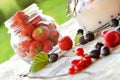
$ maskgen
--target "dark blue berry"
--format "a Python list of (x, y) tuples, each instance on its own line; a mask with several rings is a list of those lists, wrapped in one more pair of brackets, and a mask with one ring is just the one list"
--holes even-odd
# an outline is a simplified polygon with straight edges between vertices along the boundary
[(82, 29), (78, 29), (77, 34), (83, 34), (84, 32), (84, 30)]
[(85, 33), (87, 34), (84, 35), (84, 39), (88, 42), (94, 40), (95, 37), (93, 32), (89, 31)]
[(95, 49), (96, 47), (99, 51), (101, 48), (104, 44), (100, 42), (97, 42), (95, 45)]
[(79, 42), (82, 46), (83, 45), (87, 43), (87, 42), (84, 38), (84, 36), (82, 36), (81, 38), (80, 36)]
[(104, 46), (102, 46), (100, 52), (102, 56), (106, 56), (110, 54), (110, 51), (108, 47)]
[(95, 50), (90, 51), (89, 55), (93, 58), (98, 59), (100, 56), (100, 51), (97, 49), (93, 49)]
[(117, 27), (119, 23), (120, 22), (116, 19), (115, 18), (111, 19), (109, 23), (111, 27)]
[(49, 57), (49, 62), (52, 63), (58, 60), (58, 54), (54, 53), (48, 55)]

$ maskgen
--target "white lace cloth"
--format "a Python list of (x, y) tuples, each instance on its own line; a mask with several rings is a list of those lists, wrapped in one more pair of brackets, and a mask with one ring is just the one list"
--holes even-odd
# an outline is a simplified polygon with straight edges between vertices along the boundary
[[(111, 55), (104, 57), (100, 59), (95, 62), (90, 66), (82, 72), (74, 75), (74, 76), (67, 75), (67, 76), (60, 77), (49, 79), (44, 79), (47, 80), (120, 80), (120, 50), (119, 48), (120, 46), (118, 46), (112, 50)], [(30, 65), (21, 59), (20, 59), (18, 55), (14, 55), (11, 59), (1, 64), (0, 65), (0, 80), (34, 80), (36, 79), (22, 78), (18, 78), (18, 74), (19, 75), (22, 73), (27, 73), (29, 71)], [(65, 57), (58, 60), (58, 61), (54, 63), (49, 65), (39, 72), (32, 75), (46, 75), (48, 76), (53, 75), (57, 75), (65, 73), (69, 72), (68, 71), (69, 66), (70, 68), (70, 61), (75, 57)], [(62, 31), (62, 35), (70, 35), (72, 38), (75, 34), (77, 29), (78, 29), (78, 25), (73, 19), (69, 21), (62, 25), (61, 26), (60, 31)], [(85, 49), (86, 53), (90, 51), (88, 50), (91, 50), (94, 43), (98, 41), (102, 41), (102, 39), (101, 37), (97, 37), (94, 41), (90, 42), (83, 46), (80, 47), (83, 47)], [(71, 54), (74, 53), (70, 50), (71, 51), (65, 53), (69, 54)], [(38, 79), (36, 80), (40, 80), (42, 79)]]

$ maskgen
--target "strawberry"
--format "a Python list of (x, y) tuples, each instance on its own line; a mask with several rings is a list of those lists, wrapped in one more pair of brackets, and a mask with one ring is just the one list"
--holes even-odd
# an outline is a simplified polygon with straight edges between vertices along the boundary
[(70, 37), (68, 36), (63, 37), (61, 40), (58, 41), (59, 48), (62, 50), (68, 50), (72, 48), (73, 43)]
[(47, 53), (54, 48), (53, 47), (53, 46), (51, 41), (49, 40), (45, 40), (44, 42), (43, 40), (43, 44), (42, 51), (43, 51)]
[(31, 52), (35, 52), (39, 53), (41, 50), (42, 46), (41, 42), (35, 41), (31, 42), (31, 43), (29, 48)]
[(42, 46), (42, 44), (41, 43), (37, 41), (33, 41), (33, 43), (32, 41), (29, 47), (29, 51), (30, 49), (28, 56), (32, 61), (36, 55), (40, 52), (41, 52)]
[(27, 24), (23, 24), (21, 30), (21, 34), (25, 36), (29, 36), (32, 35), (33, 29), (34, 31), (34, 26), (29, 23), (25, 23)]
[(27, 56), (28, 52), (29, 54), (29, 47), (31, 42), (27, 40), (23, 41), (22, 42), (18, 44), (17, 50), (20, 55), (24, 57)]
[(19, 11), (13, 16), (12, 20), (13, 18), (13, 22), (11, 26), (11, 27), (18, 26), (19, 24), (19, 26), (24, 23), (27, 23), (28, 19), (28, 18), (27, 14), (26, 16), (24, 12), (20, 11)]
[(34, 18), (30, 23), (36, 27), (39, 26), (39, 22), (42, 20), (41, 16), (38, 16)]
[(50, 23), (49, 22), (48, 27), (51, 31), (51, 29), (56, 29), (56, 25), (54, 23)]
[(111, 31), (107, 32), (104, 36), (105, 44), (104, 42), (105, 46), (106, 46), (110, 48), (113, 47), (118, 46), (116, 45), (120, 44), (120, 33), (116, 31)]
[(43, 41), (47, 39), (48, 39), (49, 33), (49, 31), (47, 27), (38, 27), (36, 28), (35, 28), (32, 34), (32, 37), (37, 41)]
[(53, 43), (53, 45), (56, 45), (57, 42), (59, 37), (59, 33), (56, 29), (53, 29), (49, 30), (49, 38)]

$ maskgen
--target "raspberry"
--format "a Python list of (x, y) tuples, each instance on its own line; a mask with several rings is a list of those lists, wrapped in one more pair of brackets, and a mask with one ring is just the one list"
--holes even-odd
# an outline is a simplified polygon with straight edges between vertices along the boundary
[(102, 37), (103, 36), (108, 32), (107, 30), (103, 30), (101, 33)]
[(117, 31), (110, 31), (108, 32), (104, 35), (105, 45), (106, 46), (110, 48), (113, 47), (118, 46), (116, 45), (120, 44), (120, 33)]
[(82, 48), (77, 48), (76, 51), (76, 55), (80, 56), (84, 56), (84, 49)]
[(67, 72), (71, 75), (74, 75), (75, 73), (75, 69), (76, 68), (72, 67), (70, 69), (69, 67), (69, 72)]

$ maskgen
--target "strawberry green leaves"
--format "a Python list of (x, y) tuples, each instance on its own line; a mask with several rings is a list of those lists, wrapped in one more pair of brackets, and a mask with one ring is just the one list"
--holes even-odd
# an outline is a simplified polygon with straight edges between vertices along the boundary
[(38, 71), (44, 68), (49, 62), (48, 54), (47, 54), (43, 52), (40, 53), (36, 55), (30, 68), (30, 72), (33, 73)]

